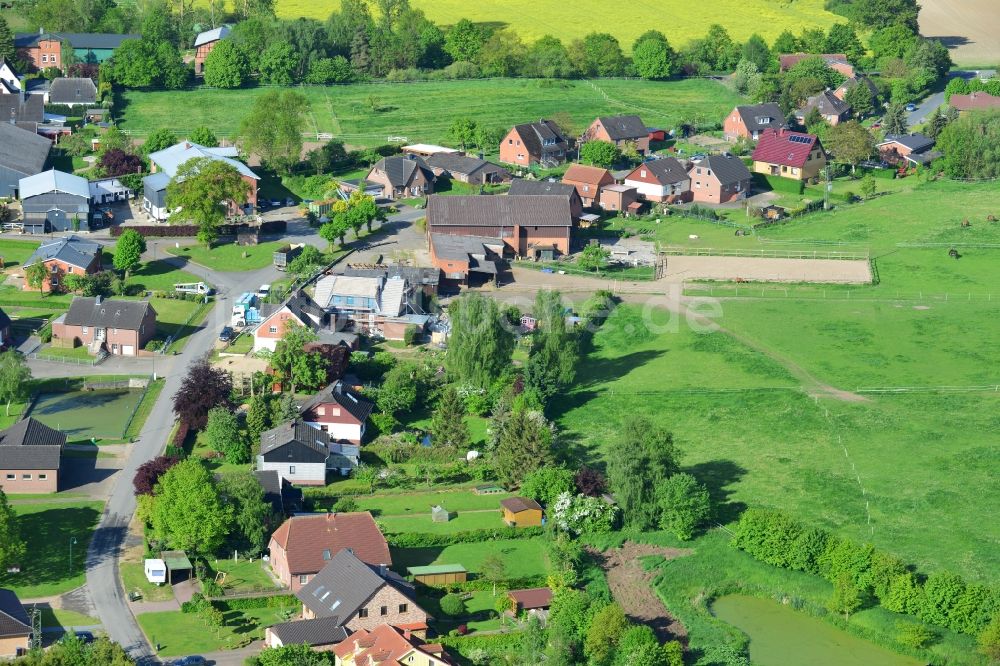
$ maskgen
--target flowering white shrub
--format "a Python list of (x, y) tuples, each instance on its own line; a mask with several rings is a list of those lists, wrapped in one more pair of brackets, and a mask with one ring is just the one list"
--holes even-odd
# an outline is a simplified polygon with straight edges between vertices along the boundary
[(558, 497), (552, 507), (550, 514), (552, 520), (558, 528), (574, 535), (584, 533), (605, 533), (613, 530), (618, 514), (618, 507), (605, 501), (601, 498), (582, 495), (573, 495), (568, 492), (563, 492)]

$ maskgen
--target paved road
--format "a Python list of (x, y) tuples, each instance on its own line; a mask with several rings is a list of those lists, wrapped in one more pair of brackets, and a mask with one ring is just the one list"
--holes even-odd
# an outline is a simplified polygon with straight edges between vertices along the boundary
[[(945, 96), (943, 90), (929, 96), (918, 105), (915, 111), (908, 113), (907, 121), (909, 128), (922, 123), (932, 114), (934, 110), (942, 106), (945, 102)], [(959, 77), (969, 79), (976, 76), (975, 72), (969, 71), (954, 71), (949, 73), (949, 78)]]
[[(131, 483), (138, 466), (161, 453), (174, 421), (172, 403), (188, 366), (213, 348), (218, 330), (229, 323), (233, 296), (272, 281), (282, 275), (272, 267), (241, 273), (219, 273), (192, 263), (185, 258), (166, 254), (165, 247), (176, 241), (150, 239), (145, 259), (157, 258), (183, 269), (214, 285), (218, 292), (218, 298), (203, 327), (191, 335), (183, 352), (175, 357), (163, 357), (164, 367), (156, 370), (166, 378), (165, 386), (144, 425), (115, 484), (87, 553), (87, 587), (97, 614), (112, 640), (118, 642), (142, 665), (160, 663), (147, 642), (130, 609), (118, 577), (118, 559), (136, 505)], [(325, 243), (304, 223), (289, 224), (287, 237), (294, 242), (307, 242), (325, 248)], [(387, 225), (395, 233), (423, 215), (420, 211), (409, 210), (393, 217)], [(245, 657), (257, 651), (256, 645), (252, 652), (240, 651), (225, 656), (225, 663), (241, 664)], [(363, 247), (376, 247), (381, 241), (377, 240)], [(65, 366), (70, 371), (78, 368)]]

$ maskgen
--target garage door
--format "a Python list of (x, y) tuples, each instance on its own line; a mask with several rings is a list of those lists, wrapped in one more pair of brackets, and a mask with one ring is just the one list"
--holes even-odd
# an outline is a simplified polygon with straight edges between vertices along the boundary
[(135, 347), (131, 345), (122, 345), (122, 355), (126, 355), (130, 356), (135, 355)]

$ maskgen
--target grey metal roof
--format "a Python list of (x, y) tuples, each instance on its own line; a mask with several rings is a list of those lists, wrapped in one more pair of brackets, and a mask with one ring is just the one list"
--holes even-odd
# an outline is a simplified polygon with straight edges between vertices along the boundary
[(342, 549), (303, 587), (295, 594), (317, 617), (330, 619), (339, 624), (344, 624), (354, 617), (360, 607), (378, 591), (387, 584), (387, 580), (374, 571), (372, 567), (360, 560), (348, 549)]
[(919, 153), (932, 147), (935, 145), (935, 140), (920, 133), (913, 133), (905, 135), (886, 135), (884, 141), (879, 144), (880, 146), (890, 143), (897, 143), (908, 148), (913, 152)]
[(97, 96), (97, 89), (92, 79), (88, 77), (54, 79), (51, 83), (49, 94), (49, 104), (70, 104), (85, 103), (92, 104), (96, 102)]
[(173, 177), (181, 165), (192, 159), (199, 158), (208, 158), (213, 160), (222, 161), (237, 169), (242, 175), (259, 180), (259, 176), (244, 163), (234, 158), (238, 156), (238, 150), (234, 147), (207, 147), (188, 141), (183, 141), (165, 149), (151, 153), (148, 158), (162, 171)]
[(87, 179), (70, 173), (50, 169), (50, 170), (20, 179), (19, 186), (20, 198), (23, 199), (53, 192), (59, 192), (81, 197), (89, 201), (90, 197), (90, 189)]
[(99, 297), (75, 297), (65, 317), (64, 324), (74, 326), (89, 326), (130, 330), (138, 330), (147, 311), (152, 310), (155, 316), (155, 311), (148, 301), (139, 301), (110, 299), (104, 300)]
[(300, 409), (300, 413), (305, 413), (321, 403), (335, 403), (339, 405), (362, 423), (368, 418), (374, 407), (374, 403), (354, 392), (339, 380), (323, 388), (305, 402)]
[(638, 115), (621, 115), (623, 116), (603, 117), (599, 117), (598, 119), (612, 140), (618, 141), (620, 140), (635, 139), (648, 136), (648, 130), (645, 124)]
[(832, 115), (839, 116), (848, 113), (851, 109), (850, 105), (845, 102), (834, 95), (832, 91), (827, 90), (810, 97), (809, 97), (804, 105), (796, 114), (805, 117), (814, 108), (818, 109), (821, 115)]
[(289, 513), (301, 506), (302, 498), (302, 491), (283, 478), (277, 470), (255, 470), (253, 474), (264, 490), (264, 499), (271, 504), (275, 511), (282, 514)]
[(12, 590), (0, 588), (0, 638), (28, 636), (32, 631), (31, 622), (18, 597)]
[(261, 446), (260, 451), (261, 455), (270, 453), (290, 444), (297, 444), (304, 447), (321, 456), (325, 459), (328, 455), (330, 439), (328, 433), (312, 427), (298, 419), (294, 419), (269, 430), (261, 434)]
[(62, 448), (66, 441), (65, 435), (29, 417), (20, 421), (0, 432), (0, 469), (28, 469), (51, 470), (59, 468)]
[(225, 25), (220, 27), (199, 33), (196, 38), (194, 43), (194, 47), (223, 39), (229, 35), (231, 31), (230, 27)]
[(380, 171), (384, 173), (392, 186), (397, 187), (406, 186), (411, 180), (418, 169), (422, 169), (428, 179), (433, 179), (433, 174), (422, 158), (412, 155), (404, 157), (395, 156), (383, 158), (372, 167), (372, 171)]
[(436, 226), (454, 226), (511, 227), (515, 225), (539, 227), (572, 227), (572, 220), (568, 197), (561, 195), (543, 195), (529, 196), (508, 194), (503, 196), (483, 195), (455, 196), (429, 196), (427, 210), (427, 224), (432, 229)]
[(122, 42), (128, 39), (138, 40), (142, 36), (137, 34), (90, 33), (16, 33), (15, 38), (15, 48), (23, 48), (35, 46), (42, 37), (52, 38), (62, 41), (68, 41), (75, 49), (95, 49), (102, 50), (118, 48)]
[(459, 174), (471, 176), (481, 171), (488, 173), (507, 172), (504, 168), (482, 159), (443, 152), (437, 153), (426, 159), (426, 163), (429, 167), (441, 169), (451, 174)]
[(736, 109), (748, 130), (751, 132), (759, 131), (766, 128), (773, 128), (785, 126), (785, 117), (779, 105), (775, 103), (763, 103), (755, 105), (745, 105), (737, 106)]
[(570, 198), (577, 190), (573, 185), (560, 182), (542, 181), (533, 181), (521, 179), (513, 179), (508, 194), (513, 195), (562, 195)]
[(169, 184), (171, 177), (166, 173), (161, 171), (150, 175), (143, 178), (143, 182), (144, 188), (148, 187), (154, 191), (158, 191), (165, 190)]
[(703, 159), (693, 163), (692, 168), (697, 167), (706, 168), (710, 170), (723, 186), (752, 179), (752, 174), (739, 158), (729, 155), (709, 155)]
[(460, 235), (441, 233), (430, 233), (430, 241), (434, 249), (435, 256), (440, 258), (461, 261), (466, 261), (477, 255), (484, 257), (489, 254), (492, 248), (503, 248), (504, 244), (503, 240), (499, 238)]
[(687, 171), (681, 163), (675, 157), (667, 157), (665, 158), (645, 162), (634, 169), (629, 175), (643, 169), (649, 171), (660, 183), (667, 184), (679, 183), (689, 179)]
[(44, 119), (44, 100), (42, 95), (27, 94), (22, 101), (20, 94), (2, 94), (0, 98), (0, 122), (8, 123), (13, 116), (16, 121), (22, 123), (41, 123)]
[(101, 250), (101, 246), (94, 242), (85, 241), (74, 236), (70, 236), (53, 241), (44, 243), (37, 248), (28, 260), (24, 264), (24, 268), (38, 261), (47, 261), (53, 259), (57, 259), (70, 265), (87, 269)]
[(52, 145), (51, 141), (32, 132), (12, 125), (4, 119), (0, 118), (0, 167), (4, 167), (26, 175), (32, 175), (42, 171)]
[(347, 640), (348, 632), (341, 624), (337, 617), (324, 617), (308, 620), (301, 620), (277, 624), (270, 627), (270, 632), (279, 639), (282, 645), (301, 644), (312, 646), (322, 646), (335, 644)]

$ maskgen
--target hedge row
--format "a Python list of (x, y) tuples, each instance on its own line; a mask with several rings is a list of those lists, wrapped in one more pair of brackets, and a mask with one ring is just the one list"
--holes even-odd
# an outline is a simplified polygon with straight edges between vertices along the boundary
[(543, 528), (539, 527), (516, 528), (511, 527), (470, 530), (447, 534), (418, 533), (412, 532), (392, 534), (387, 537), (388, 545), (398, 548), (433, 547), (446, 546), (463, 543), (472, 543), (496, 540), (525, 539), (537, 537), (543, 535)]
[[(115, 226), (111, 228), (111, 237), (118, 237), (128, 229), (134, 230), (144, 237), (193, 237), (197, 235), (199, 227), (195, 225), (151, 225)], [(278, 234), (287, 232), (287, 221), (277, 220), (260, 223), (259, 230), (260, 234)], [(252, 228), (247, 224), (221, 224), (217, 228), (219, 236), (234, 236), (241, 232), (249, 232)]]
[(295, 595), (291, 594), (278, 594), (273, 596), (259, 597), (239, 598), (223, 600), (213, 600), (213, 605), (223, 612), (261, 608), (271, 608), (287, 606), (295, 606), (300, 603)]
[(845, 575), (849, 576), (863, 596), (871, 595), (887, 610), (916, 616), (926, 622), (968, 634), (979, 634), (994, 615), (1000, 613), (1000, 590), (983, 585), (968, 584), (958, 575), (947, 572), (934, 573), (924, 577), (913, 572), (911, 567), (895, 556), (878, 550), (869, 544), (859, 544), (849, 539), (838, 537), (822, 529), (809, 527), (778, 511), (759, 509), (747, 509), (740, 518), (732, 542), (733, 546), (768, 564), (819, 575), (832, 582)]
[(767, 189), (788, 194), (799, 195), (803, 193), (805, 184), (804, 181), (790, 179), (777, 176), (769, 176), (765, 174), (757, 173), (752, 174), (753, 180), (753, 185), (755, 189)]

